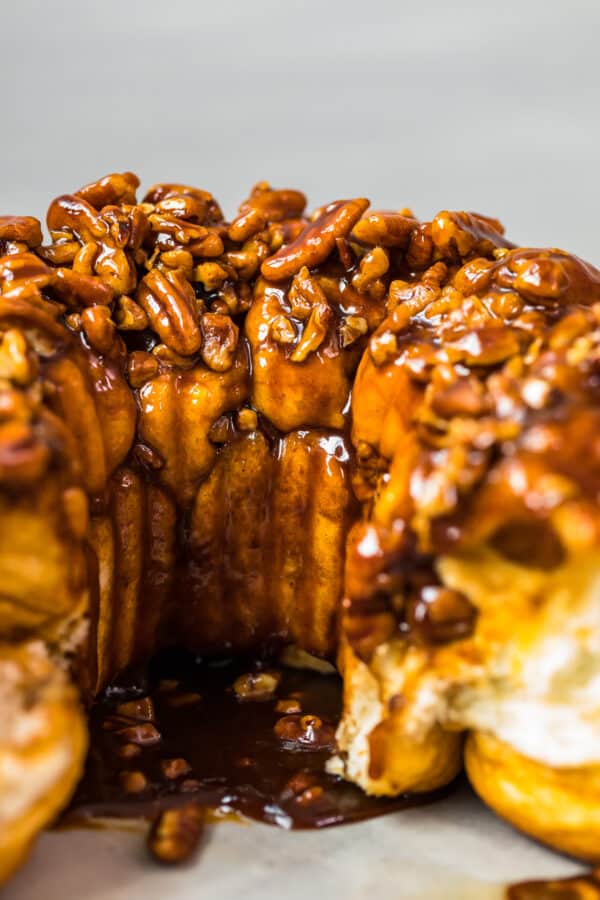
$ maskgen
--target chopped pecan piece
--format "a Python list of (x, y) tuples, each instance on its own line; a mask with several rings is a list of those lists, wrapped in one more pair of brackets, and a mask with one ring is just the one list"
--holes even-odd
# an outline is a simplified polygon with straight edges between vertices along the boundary
[(329, 326), (333, 319), (333, 312), (329, 306), (325, 304), (320, 304), (314, 307), (306, 324), (303, 333), (294, 350), (290, 358), (292, 362), (303, 362), (308, 356), (319, 348), (327, 336)]
[(371, 250), (361, 259), (358, 272), (353, 276), (352, 283), (358, 292), (363, 292), (367, 291), (371, 286), (384, 275), (386, 274), (389, 268), (389, 259), (385, 250), (380, 247), (376, 247)]
[(143, 330), (148, 327), (149, 323), (148, 317), (143, 309), (133, 300), (129, 297), (123, 296), (118, 299), (115, 310), (115, 320), (119, 329), (136, 331)]
[(212, 313), (206, 313), (201, 318), (202, 340), (202, 358), (208, 367), (219, 372), (225, 372), (231, 368), (237, 346), (239, 329), (229, 316)]
[(281, 314), (274, 317), (271, 322), (269, 332), (271, 337), (276, 343), (284, 345), (293, 343), (297, 338), (296, 330), (292, 321), (286, 316)]
[(198, 848), (204, 830), (205, 814), (204, 807), (191, 803), (184, 806), (163, 811), (152, 824), (148, 837), (147, 845), (150, 854), (157, 862), (167, 865), (178, 864), (190, 860)]
[(335, 731), (334, 727), (317, 716), (293, 714), (285, 716), (278, 720), (274, 727), (275, 734), (282, 743), (301, 749), (322, 749), (334, 747)]
[(234, 683), (234, 689), (236, 696), (239, 700), (246, 701), (264, 700), (269, 699), (273, 696), (278, 686), (281, 679), (281, 673), (272, 671), (261, 671), (259, 672), (250, 672), (238, 677)]
[(128, 375), (129, 381), (132, 387), (137, 388), (142, 387), (145, 383), (153, 378), (158, 374), (159, 368), (159, 362), (154, 356), (144, 351), (135, 351), (129, 356), (128, 367)]
[(356, 315), (351, 315), (346, 317), (342, 321), (339, 328), (340, 340), (340, 344), (342, 348), (352, 345), (355, 341), (368, 332), (368, 322), (364, 317)]
[(129, 794), (139, 794), (146, 790), (148, 783), (146, 776), (140, 771), (123, 771), (120, 776), (121, 785), (124, 791)]
[(0, 340), (0, 379), (6, 379), (23, 386), (30, 384), (35, 378), (39, 369), (36, 355), (31, 352), (24, 333), (17, 329), (9, 329), (2, 334)]

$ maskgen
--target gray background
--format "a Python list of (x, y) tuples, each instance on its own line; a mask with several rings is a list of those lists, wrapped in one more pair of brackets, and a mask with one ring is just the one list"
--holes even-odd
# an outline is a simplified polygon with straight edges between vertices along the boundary
[(448, 207), (473, 209), (501, 217), (515, 241), (563, 246), (599, 263), (598, 186), (600, 0), (497, 0), (493, 3), (311, 0), (209, 0), (106, 0), (96, 3), (71, 0), (0, 0), (0, 64), (2, 91), (0, 127), (0, 212), (44, 214), (49, 199), (115, 169), (134, 169), (146, 185), (157, 180), (183, 181), (213, 190), (230, 214), (258, 178), (305, 189), (314, 205), (345, 195), (363, 195), (388, 208), (410, 205), (423, 218)]

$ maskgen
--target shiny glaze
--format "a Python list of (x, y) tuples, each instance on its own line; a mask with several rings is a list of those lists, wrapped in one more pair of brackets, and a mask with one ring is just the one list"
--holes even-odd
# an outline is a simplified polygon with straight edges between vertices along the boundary
[[(163, 808), (195, 802), (223, 813), (233, 812), (285, 828), (318, 828), (353, 822), (432, 801), (436, 795), (403, 796), (393, 799), (368, 797), (359, 789), (323, 771), (331, 750), (331, 738), (341, 710), (341, 685), (338, 677), (284, 668), (275, 693), (254, 699), (239, 699), (232, 686), (245, 671), (261, 671), (261, 667), (240, 661), (225, 660), (202, 663), (178, 651), (154, 662), (147, 676), (112, 687), (91, 712), (91, 749), (85, 774), (65, 819), (75, 823), (99, 817), (152, 818)], [(125, 702), (148, 696), (152, 698), (151, 718), (159, 738), (138, 746), (137, 755), (123, 758), (123, 747), (132, 748), (127, 730), (142, 720), (124, 717), (119, 709)], [(276, 707), (284, 701), (301, 710), (299, 716), (319, 717), (321, 725), (306, 734), (306, 740), (285, 740), (277, 733), (287, 733), (283, 724), (295, 717)], [(123, 787), (123, 772), (142, 772), (147, 784), (140, 793), (127, 793)], [(184, 761), (166, 768), (165, 759)], [(143, 705), (139, 716), (149, 716)]]
[[(598, 441), (598, 343), (600, 272), (561, 251), (515, 249), (497, 221), (471, 213), (444, 212), (421, 224), (407, 211), (368, 214), (366, 200), (337, 201), (304, 219), (304, 195), (259, 183), (229, 223), (209, 192), (177, 184), (156, 185), (137, 203), (135, 175), (116, 173), (53, 201), (47, 215), (52, 242), (40, 247), (40, 229), (30, 219), (0, 219), (0, 374), (0, 525), (3, 531), (0, 638), (42, 637), (62, 651), (78, 650), (73, 669), (88, 701), (128, 668), (176, 641), (195, 651), (267, 654), (285, 643), (331, 658), (338, 649), (370, 664), (376, 649), (393, 638), (429, 649), (467, 637), (478, 621), (466, 598), (444, 590), (432, 569), (436, 554), (493, 538), (506, 520), (522, 529), (564, 511), (574, 533), (593, 543), (600, 535), (595, 498), (600, 488)], [(402, 696), (368, 737), (373, 774), (382, 773), (397, 749), (393, 715), (401, 716)], [(447, 781), (460, 763), (460, 738), (452, 736), (452, 765), (438, 776)], [(410, 746), (401, 751), (419, 757), (431, 747)], [(80, 638), (85, 613), (89, 614), (89, 641)]]
[[(560, 250), (505, 249), (455, 265), (457, 238), (452, 249), (446, 235), (439, 251), (448, 253), (447, 261), (434, 264), (417, 283), (397, 281), (390, 286), (391, 313), (371, 340), (370, 351), (363, 356), (353, 389), (353, 443), (364, 451), (354, 483), (361, 498), (377, 498), (368, 518), (355, 526), (348, 542), (346, 628), (358, 651), (368, 657), (379, 643), (397, 632), (397, 622), (388, 597), (404, 590), (425, 560), (454, 548), (472, 547), (510, 525), (523, 537), (529, 524), (544, 532), (546, 519), (563, 501), (542, 501), (543, 479), (564, 479), (564, 487), (590, 529), (599, 529), (597, 511), (589, 500), (600, 490), (600, 461), (594, 436), (599, 428), (597, 359), (600, 316), (600, 272)], [(400, 629), (406, 629), (405, 609), (400, 616)], [(433, 234), (447, 232), (445, 228), (433, 227)]]

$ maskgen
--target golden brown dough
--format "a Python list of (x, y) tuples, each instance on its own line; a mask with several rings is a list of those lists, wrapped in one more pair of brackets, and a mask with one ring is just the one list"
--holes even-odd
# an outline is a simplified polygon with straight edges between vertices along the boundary
[[(427, 790), (448, 783), (461, 768), (464, 732), (471, 731), (469, 756), (475, 786), (500, 813), (560, 847), (589, 856), (579, 825), (548, 834), (525, 808), (515, 811), (488, 780), (489, 760), (497, 751), (517, 786), (526, 767), (543, 783), (577, 794), (570, 772), (600, 765), (600, 540), (600, 453), (599, 434), (600, 272), (563, 251), (515, 248), (496, 220), (470, 213), (441, 212), (430, 222), (418, 222), (410, 211), (370, 211), (364, 198), (336, 201), (306, 217), (303, 194), (258, 183), (229, 223), (209, 191), (174, 183), (154, 185), (138, 203), (136, 175), (113, 174), (53, 201), (48, 212), (49, 243), (43, 246), (41, 228), (31, 217), (0, 216), (0, 639), (5, 642), (43, 641), (36, 653), (62, 659), (87, 700), (133, 663), (146, 661), (163, 643), (179, 642), (201, 652), (261, 652), (288, 647), (338, 661), (345, 683), (344, 711), (331, 768), (375, 794)], [(79, 725), (74, 725), (71, 761), (21, 832), (11, 828), (19, 852), (68, 794), (83, 752)], [(56, 674), (57, 733), (78, 719), (75, 699)]]
[(526, 758), (490, 735), (474, 733), (467, 740), (465, 759), (468, 776), (475, 789), (490, 807), (522, 831), (560, 851), (581, 859), (596, 863), (600, 858), (600, 765), (563, 769), (552, 768)]
[(81, 774), (87, 748), (87, 736), (84, 713), (80, 706), (77, 693), (64, 673), (49, 659), (41, 641), (15, 646), (0, 645), (0, 713), (2, 717), (2, 730), (0, 734), (0, 882), (8, 878), (23, 860), (38, 832), (52, 821), (68, 800)]
[[(577, 800), (574, 771), (595, 773), (600, 761), (598, 674), (600, 670), (600, 518), (596, 499), (600, 485), (600, 459), (597, 372), (600, 344), (600, 272), (562, 251), (510, 249), (498, 229), (465, 215), (442, 213), (431, 223), (429, 249), (422, 274), (389, 285), (389, 316), (372, 338), (357, 373), (353, 394), (353, 442), (358, 459), (354, 486), (364, 505), (364, 516), (350, 531), (346, 564), (343, 635), (339, 661), (345, 684), (344, 715), (338, 733), (339, 756), (330, 765), (371, 792), (396, 794), (405, 745), (435, 750), (439, 785), (459, 767), (439, 763), (455, 759), (456, 732), (472, 728), (470, 743), (474, 786), (497, 811), (563, 850), (590, 856), (585, 825), (595, 835), (595, 801)], [(505, 783), (525, 792), (525, 767), (545, 794), (537, 813), (495, 785), (492, 762), (478, 748), (496, 745), (504, 752)], [(568, 793), (573, 792), (572, 833), (563, 821)], [(436, 765), (423, 763), (425, 772), (436, 773)]]

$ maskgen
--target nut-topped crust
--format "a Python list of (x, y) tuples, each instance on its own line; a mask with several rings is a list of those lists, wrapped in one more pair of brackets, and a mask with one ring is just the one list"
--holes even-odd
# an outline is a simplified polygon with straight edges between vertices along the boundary
[(36, 641), (23, 644), (8, 645), (0, 642), (0, 708), (2, 712), (2, 730), (0, 734), (0, 882), (4, 882), (22, 862), (38, 832), (54, 818), (68, 800), (82, 772), (87, 746), (85, 718), (75, 690), (62, 670), (49, 657), (42, 643)]
[[(567, 544), (577, 541), (564, 516), (585, 516), (590, 532), (585, 539), (593, 546), (598, 526), (598, 510), (591, 500), (600, 488), (600, 462), (594, 437), (599, 425), (597, 374), (600, 342), (600, 272), (562, 251), (494, 248), (488, 258), (468, 256), (460, 266), (445, 236), (439, 253), (450, 253), (415, 279), (390, 283), (388, 317), (372, 337), (357, 374), (353, 396), (353, 442), (359, 450), (355, 483), (362, 498), (375, 497), (371, 515), (353, 530), (348, 575), (347, 634), (356, 626), (364, 653), (366, 623), (361, 621), (361, 609), (382, 601), (388, 589), (380, 590), (385, 571), (424, 554), (432, 556), (491, 540), (502, 524), (546, 522), (554, 516)], [(378, 558), (359, 559), (364, 540), (379, 544)], [(376, 618), (372, 650), (381, 638)]]
[[(348, 416), (352, 377), (369, 336), (385, 317), (387, 285), (394, 272), (389, 250), (350, 235), (368, 203), (362, 200), (336, 202), (306, 220), (304, 194), (257, 184), (230, 224), (209, 192), (179, 184), (154, 185), (139, 203), (136, 175), (115, 173), (53, 201), (46, 216), (52, 242), (43, 245), (36, 220), (3, 218), (0, 269), (2, 343), (0, 365), (12, 403), (34, 408), (46, 424), (29, 426), (24, 412), (5, 428), (0, 457), (6, 461), (6, 481), (30, 480), (38, 498), (42, 482), (52, 493), (58, 470), (67, 490), (81, 490), (90, 516), (78, 547), (63, 552), (86, 555), (84, 589), (72, 609), (90, 608), (90, 646), (85, 671), (96, 688), (130, 663), (151, 651), (159, 635), (184, 634), (191, 645), (228, 645), (257, 647), (275, 636), (286, 642), (303, 632), (306, 649), (332, 654), (335, 643), (335, 619), (342, 578), (343, 548), (352, 502), (349, 478)], [(262, 572), (268, 557), (238, 547), (237, 530), (223, 527), (229, 495), (250, 521), (269, 521), (266, 530), (285, 536), (270, 576)], [(232, 596), (252, 583), (263, 585), (252, 603), (270, 609), (253, 628), (251, 603), (230, 606), (206, 589), (219, 571), (219, 598)], [(279, 498), (287, 491), (302, 498), (303, 518), (291, 517)], [(217, 521), (205, 506), (225, 476), (231, 486), (216, 508)], [(173, 602), (180, 592), (192, 598), (190, 611)], [(308, 567), (318, 546), (317, 587)], [(243, 471), (250, 473), (261, 491), (253, 490)]]
[[(574, 607), (586, 625), (600, 531), (597, 497), (600, 491), (599, 406), (600, 272), (564, 251), (522, 249), (507, 240), (499, 221), (473, 213), (441, 211), (431, 222), (419, 222), (410, 210), (371, 211), (365, 199), (336, 200), (307, 217), (303, 193), (259, 182), (229, 222), (209, 191), (174, 183), (155, 184), (139, 202), (136, 175), (116, 172), (52, 201), (46, 218), (51, 240), (44, 244), (40, 224), (30, 217), (0, 217), (0, 514), (0, 639), (41, 638), (67, 656), (88, 697), (133, 663), (147, 659), (161, 644), (177, 641), (197, 651), (254, 651), (286, 643), (327, 658), (338, 652), (346, 687), (345, 713), (338, 735), (337, 770), (376, 794), (429, 789), (450, 780), (461, 765), (461, 729), (488, 729), (463, 688), (483, 685), (503, 646), (517, 667), (527, 654), (516, 622), (532, 622), (530, 648), (555, 628), (545, 608), (566, 616), (564, 584), (578, 584)], [(499, 616), (492, 572), (501, 572), (520, 588)]]

